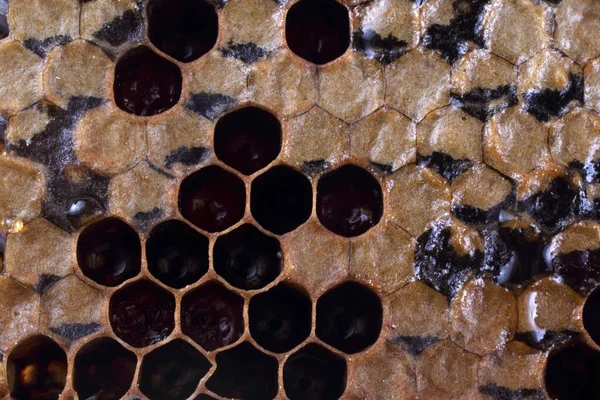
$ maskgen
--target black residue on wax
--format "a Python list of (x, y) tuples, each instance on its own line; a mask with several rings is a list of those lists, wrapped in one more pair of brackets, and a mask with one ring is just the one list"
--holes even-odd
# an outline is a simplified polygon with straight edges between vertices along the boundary
[(515, 85), (505, 85), (492, 89), (476, 88), (465, 94), (451, 93), (451, 100), (454, 105), (470, 115), (479, 119), (484, 122), (496, 113), (518, 103), (517, 91)]
[(33, 38), (28, 39), (23, 42), (23, 44), (26, 48), (42, 58), (46, 56), (49, 51), (53, 48), (57, 46), (62, 46), (72, 41), (73, 40), (70, 36), (66, 35), (55, 35), (41, 40)]
[(565, 114), (568, 110), (570, 105), (574, 104), (581, 105), (584, 101), (584, 83), (583, 76), (574, 74), (569, 74), (569, 84), (562, 90), (556, 90), (546, 89), (529, 91), (523, 94), (525, 102), (525, 110), (536, 117), (540, 121), (545, 122), (555, 117), (559, 117)]
[(466, 159), (455, 159), (449, 155), (435, 150), (431, 155), (425, 156), (417, 154), (417, 162), (418, 164), (432, 169), (448, 180), (452, 180), (466, 171), (473, 166), (473, 161)]
[(50, 327), (50, 331), (67, 339), (70, 341), (74, 341), (94, 333), (98, 331), (101, 327), (101, 325), (96, 323), (73, 323), (69, 324), (62, 324), (58, 326), (54, 327)]
[(505, 387), (496, 385), (495, 383), (490, 383), (479, 387), (479, 392), (485, 395), (489, 396), (495, 400), (545, 400), (546, 396), (544, 391), (542, 388), (532, 389), (519, 389), (515, 390)]
[(213, 121), (222, 114), (230, 109), (235, 105), (236, 101), (234, 98), (226, 95), (215, 93), (200, 92), (191, 95), (190, 100), (186, 103), (186, 107), (192, 111), (212, 121)]
[(359, 51), (369, 57), (376, 59), (384, 65), (390, 64), (391, 63), (406, 53), (408, 44), (405, 40), (401, 40), (390, 34), (386, 37), (383, 37), (375, 31), (371, 29), (353, 31), (352, 40), (352, 45), (355, 50)]
[(121, 15), (104, 25), (92, 35), (97, 39), (105, 42), (115, 47), (119, 46), (125, 43), (143, 37), (144, 20), (140, 11), (127, 10)]
[(48, 274), (42, 274), (38, 276), (38, 281), (33, 288), (35, 292), (41, 295), (43, 294), (56, 283), (62, 278), (56, 275)]
[(203, 161), (207, 158), (209, 154), (209, 150), (204, 147), (189, 147), (183, 146), (171, 151), (165, 158), (165, 166), (167, 169), (171, 169), (171, 166), (178, 163), (187, 166), (191, 166), (196, 165)]
[(248, 65), (253, 63), (258, 60), (267, 56), (268, 55), (268, 51), (262, 48), (251, 42), (245, 43), (234, 44), (230, 42), (227, 46), (220, 49), (221, 54), (225, 57), (232, 57), (237, 59), (243, 62)]
[(391, 343), (395, 344), (400, 346), (411, 355), (415, 357), (421, 354), (426, 348), (440, 340), (439, 338), (431, 336), (400, 336), (391, 340)]

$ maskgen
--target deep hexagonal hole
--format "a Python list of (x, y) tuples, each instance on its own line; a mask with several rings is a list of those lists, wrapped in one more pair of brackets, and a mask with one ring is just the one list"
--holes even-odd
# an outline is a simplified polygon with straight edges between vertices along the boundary
[(564, 400), (597, 399), (600, 398), (600, 380), (597, 379), (600, 374), (600, 353), (581, 343), (575, 343), (567, 347), (558, 350), (551, 353), (548, 359), (545, 374), (545, 380), (546, 390), (550, 398)]
[(190, 62), (200, 57), (209, 51), (215, 45), (218, 34), (218, 18), (214, 6), (205, 0), (152, 0), (147, 3), (148, 27), (148, 35), (151, 42), (159, 49), (170, 56), (182, 62)]
[(582, 316), (584, 327), (592, 339), (595, 343), (600, 345), (600, 290), (596, 290), (586, 299), (583, 310)]
[(380, 333), (382, 325), (382, 305), (378, 296), (366, 287), (354, 282), (345, 282), (330, 290), (318, 299), (316, 313), (316, 334), (321, 340), (345, 353), (352, 354), (359, 352), (365, 349), (376, 341)]
[(312, 208), (312, 187), (309, 180), (301, 173), (291, 168), (284, 166), (276, 166), (258, 177), (252, 182), (251, 193), (251, 212), (258, 223), (264, 228), (276, 234), (284, 234), (295, 229), (302, 224), (309, 218)]
[(79, 398), (84, 399), (109, 400), (117, 400), (122, 398), (131, 386), (135, 372), (137, 361), (136, 355), (111, 338), (103, 337), (94, 340), (84, 345), (78, 352), (75, 358), (73, 384)]
[(93, 223), (84, 229), (79, 236), (77, 244), (77, 258), (78, 264), (84, 275), (101, 285), (110, 286), (117, 286), (138, 274), (141, 268), (141, 245), (139, 236), (134, 229), (120, 219), (109, 217)]
[(241, 297), (217, 283), (212, 282), (202, 286), (185, 295), (182, 300), (181, 307), (181, 331), (188, 336), (206, 350), (211, 351), (232, 344), (240, 338), (244, 331), (243, 309), (244, 301)]
[(13, 349), (7, 360), (7, 378), (12, 399), (19, 400), (56, 400), (64, 389), (67, 375), (67, 357), (62, 348), (50, 338), (38, 335), (26, 339)]
[(171, 220), (162, 223), (153, 228), (146, 244), (146, 251), (149, 271), (164, 284), (174, 288), (182, 288), (199, 280), (208, 270), (208, 252), (209, 242), (207, 238), (190, 227), (186, 223), (176, 220)]
[(201, 229), (211, 232), (218, 232), (228, 228), (240, 220), (244, 215), (246, 199), (245, 184), (236, 176), (217, 166), (208, 166), (185, 178), (181, 184), (179, 194), (179, 208), (184, 218)]
[(283, 381), (286, 394), (290, 400), (301, 400), (305, 399), (322, 400), (332, 400), (337, 399), (342, 395), (345, 390), (347, 377), (347, 368), (345, 360), (324, 348), (316, 344), (309, 344), (287, 358), (283, 368)]
[(283, 257), (279, 241), (275, 238), (266, 235), (250, 224), (245, 224), (226, 234), (217, 238), (213, 251), (213, 259), (215, 271), (234, 287), (245, 290), (253, 290), (262, 288), (277, 278), (282, 269)]
[(175, 299), (171, 294), (153, 282), (146, 280), (139, 280), (120, 289), (111, 296), (109, 310), (109, 317), (111, 326), (115, 334), (124, 341), (134, 347), (144, 347), (159, 342), (169, 336), (174, 328)]
[(278, 379), (277, 375), (278, 363), (276, 359), (263, 353), (247, 342), (245, 342), (237, 346), (219, 353), (216, 358), (217, 368), (215, 372), (206, 383), (206, 387), (211, 391), (223, 397), (249, 400), (268, 399), (274, 398), (278, 391)]
[(320, 178), (317, 188), (317, 215), (320, 221), (327, 229), (341, 236), (352, 237), (364, 233), (379, 222), (383, 213), (383, 196), (381, 186), (371, 174), (362, 168), (352, 165), (346, 165), (326, 174)]
[(114, 87), (114, 96), (117, 106), (126, 112), (140, 116), (152, 116), (165, 111), (177, 104), (181, 95), (182, 83), (182, 75), (178, 66), (154, 53), (150, 48), (142, 45), (130, 50), (118, 60), (115, 68)]
[(265, 167), (277, 157), (281, 149), (281, 140), (282, 130), (281, 125), (277, 118), (267, 111), (257, 107), (250, 106), (233, 111), (219, 119), (215, 127), (214, 136), (215, 153), (219, 159), (228, 165), (244, 174), (249, 175)]
[(270, 351), (280, 353), (288, 351), (295, 347), (307, 338), (311, 330), (312, 303), (309, 297), (304, 293), (288, 284), (279, 284), (268, 291), (255, 296), (250, 300), (249, 309), (249, 328), (252, 336), (260, 346)]
[(211, 363), (190, 344), (183, 340), (179, 339), (173, 341), (154, 350), (145, 356), (141, 366), (139, 386), (141, 391), (151, 400), (182, 400), (188, 398), (196, 389), (200, 381), (211, 368)]
[(335, 0), (301, 0), (290, 8), (287, 14), (286, 21), (285, 34), (288, 47), (298, 56), (310, 62), (317, 64), (324, 64), (334, 60), (344, 54), (350, 43), (350, 24), (348, 10)]

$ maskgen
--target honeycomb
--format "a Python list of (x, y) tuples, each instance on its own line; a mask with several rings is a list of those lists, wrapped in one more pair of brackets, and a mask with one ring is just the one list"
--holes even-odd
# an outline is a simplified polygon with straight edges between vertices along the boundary
[(219, 399), (396, 400), (405, 399), (580, 400), (600, 397), (600, 183), (600, 1), (585, 0), (1, 0), (0, 15), (0, 398), (19, 400), (196, 400)]

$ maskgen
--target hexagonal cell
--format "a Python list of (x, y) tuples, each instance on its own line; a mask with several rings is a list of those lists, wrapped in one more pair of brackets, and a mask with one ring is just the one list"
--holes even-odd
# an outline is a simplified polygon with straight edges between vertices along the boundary
[(114, 339), (107, 337), (102, 337), (87, 343), (78, 351), (74, 361), (73, 384), (75, 390), (80, 398), (85, 399), (92, 398), (100, 400), (117, 400), (122, 398), (132, 385), (138, 359), (135, 354), (125, 348)]
[(383, 195), (380, 184), (369, 172), (355, 165), (345, 165), (321, 177), (317, 187), (317, 215), (320, 221), (327, 229), (341, 236), (350, 237), (361, 235), (380, 222), (383, 212)]
[(451, 95), (453, 104), (473, 116), (485, 122), (497, 112), (514, 105), (518, 102), (516, 85), (517, 81), (517, 72), (515, 66), (503, 59), (485, 50), (475, 50), (468, 53), (453, 66), (452, 81), (452, 91)]
[[(16, 218), (21, 219), (26, 222), (35, 218), (40, 214), (42, 203), (45, 184), (42, 172), (22, 160), (4, 156), (0, 160), (0, 189), (3, 195), (0, 198), (0, 220), (12, 219)], [(21, 190), (14, 190), (17, 186)]]
[(262, 227), (278, 235), (284, 234), (295, 229), (302, 224), (310, 217), (312, 210), (312, 187), (309, 180), (302, 174), (293, 169), (286, 166), (275, 166), (252, 181), (250, 208), (253, 216)]
[(274, 398), (278, 392), (277, 374), (278, 368), (278, 363), (276, 359), (263, 353), (255, 348), (247, 341), (235, 347), (224, 351), (216, 356), (217, 369), (207, 381), (206, 386), (209, 390), (221, 396), (229, 398), (258, 399)]
[(183, 400), (189, 397), (196, 389), (200, 381), (211, 368), (211, 363), (189, 343), (181, 339), (177, 339), (156, 349), (144, 356), (140, 370), (139, 385), (140, 390), (151, 400)]
[(582, 313), (582, 317), (583, 323), (585, 330), (591, 338), (595, 343), (600, 345), (600, 291), (596, 290), (585, 301)]
[(213, 259), (215, 271), (234, 287), (244, 290), (256, 290), (264, 287), (277, 278), (283, 269), (283, 255), (279, 241), (275, 238), (267, 236), (252, 225), (246, 224), (237, 228), (233, 231), (217, 238), (213, 250)]
[(401, 167), (416, 160), (415, 146), (416, 126), (407, 118), (393, 109), (383, 108), (352, 125), (350, 136), (350, 145), (352, 153), (364, 158), (385, 172), (394, 172)]
[(42, 75), (43, 63), (42, 59), (30, 52), (18, 42), (13, 41), (11, 42), (5, 42), (0, 45), (0, 60), (4, 66), (0, 72), (0, 80), (5, 83), (0, 90), (1, 99), (0, 102), (0, 112), (7, 114), (12, 114), (41, 99), (43, 92), (43, 84)]
[(281, 150), (281, 125), (277, 118), (269, 112), (260, 108), (251, 106), (236, 110), (220, 118), (215, 127), (214, 136), (215, 153), (219, 159), (231, 167), (246, 175), (250, 175), (265, 167), (275, 159)]
[(236, 176), (217, 166), (208, 166), (187, 177), (181, 184), (178, 199), (180, 212), (186, 219), (196, 226), (209, 232), (215, 232), (225, 230), (240, 220), (244, 215), (246, 199), (246, 193), (244, 183)]
[(287, 352), (303, 342), (310, 335), (312, 320), (312, 303), (306, 293), (288, 284), (282, 283), (266, 292), (258, 294), (251, 299), (249, 305), (249, 326), (251, 335), (258, 344), (267, 350), (279, 353)]
[(580, 343), (574, 344), (557, 350), (550, 354), (545, 371), (545, 380), (546, 392), (550, 398), (565, 400), (592, 399), (600, 396), (600, 387), (596, 378), (600, 372), (600, 353)]
[(153, 228), (146, 243), (146, 254), (148, 262), (148, 270), (158, 279), (166, 285), (179, 289), (198, 281), (208, 270), (209, 258), (208, 253), (209, 241), (205, 236), (197, 232), (183, 222), (176, 220), (170, 220), (162, 223)]
[(146, 6), (148, 21), (148, 36), (151, 42), (161, 51), (182, 62), (190, 62), (200, 57), (209, 51), (216, 42), (218, 31), (218, 18), (213, 4), (204, 0), (199, 1), (181, 0), (172, 1), (158, 0), (151, 0)]
[(65, 387), (67, 375), (67, 358), (63, 349), (50, 338), (38, 335), (30, 337), (14, 348), (8, 357), (7, 364), (7, 378), (12, 397), (16, 399), (57, 400)]
[(181, 331), (188, 336), (206, 350), (211, 351), (232, 344), (240, 338), (244, 331), (243, 307), (244, 301), (241, 297), (217, 283), (213, 282), (202, 286), (185, 295), (182, 300), (181, 307)]
[(298, 56), (310, 62), (317, 64), (325, 64), (339, 57), (345, 53), (350, 43), (350, 24), (348, 10), (341, 4), (334, 0), (300, 0), (289, 9), (286, 18), (285, 34), (288, 47)]
[(357, 353), (372, 345), (378, 339), (382, 325), (382, 304), (378, 296), (368, 288), (355, 282), (348, 281), (337, 286), (327, 292), (318, 299), (316, 309), (316, 335), (326, 343), (346, 353), (351, 354)]
[(141, 245), (139, 236), (131, 227), (121, 220), (113, 217), (109, 217), (93, 223), (84, 229), (79, 236), (77, 243), (77, 260), (82, 273), (97, 283), (106, 286), (117, 286), (138, 274), (141, 268)]
[(175, 299), (172, 294), (150, 281), (146, 280), (139, 280), (120, 289), (113, 294), (110, 300), (109, 311), (109, 320), (114, 333), (121, 339), (134, 347), (145, 347), (161, 341), (170, 335), (174, 328)]
[(115, 67), (114, 90), (115, 102), (119, 108), (129, 113), (141, 116), (149, 116), (159, 114), (173, 107), (179, 100), (182, 87), (182, 74), (178, 66), (154, 53), (150, 48), (142, 45), (130, 50), (119, 59)]
[(13, 279), (3, 274), (0, 278), (0, 290), (5, 298), (0, 304), (0, 346), (5, 349), (14, 346), (16, 342), (30, 334), (39, 330), (39, 323), (40, 311), (39, 296), (32, 290), (25, 287)]
[(290, 356), (286, 361), (283, 367), (283, 383), (285, 392), (290, 400), (312, 399), (321, 400), (339, 399), (346, 389), (347, 377), (347, 365), (344, 359), (322, 347), (312, 342)]
[(556, 47), (581, 64), (585, 64), (584, 63), (600, 54), (600, 23), (597, 17), (600, 12), (600, 4), (594, 0), (563, 0), (556, 8), (554, 41)]
[(385, 80), (386, 86), (386, 103), (402, 112), (415, 121), (419, 121), (431, 111), (448, 104), (450, 99), (450, 68), (444, 60), (432, 51), (420, 47), (413, 50), (386, 68)]

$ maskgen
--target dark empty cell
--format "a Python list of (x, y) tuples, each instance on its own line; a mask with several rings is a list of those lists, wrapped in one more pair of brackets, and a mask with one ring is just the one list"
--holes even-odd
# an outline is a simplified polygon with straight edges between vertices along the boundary
[(417, 160), (420, 166), (421, 165), (432, 169), (449, 180), (451, 180), (460, 175), (472, 167), (473, 162), (467, 159), (453, 159), (451, 156), (441, 152), (434, 151), (431, 155), (427, 156), (417, 155)]
[(334, 400), (340, 398), (345, 390), (347, 377), (347, 368), (345, 360), (322, 347), (316, 344), (310, 344), (291, 355), (285, 363), (283, 369), (283, 383), (286, 394), (290, 400), (302, 400), (306, 399), (317, 400)]
[(383, 196), (381, 187), (375, 178), (368, 171), (353, 165), (346, 165), (326, 174), (319, 180), (317, 190), (317, 215), (320, 221), (327, 229), (341, 236), (350, 237), (356, 236), (366, 232), (380, 221), (383, 211)]
[(139, 386), (141, 391), (151, 400), (182, 400), (188, 398), (197, 388), (200, 381), (211, 368), (210, 362), (190, 344), (180, 338), (154, 350), (145, 356), (141, 366)]
[(345, 7), (334, 0), (301, 0), (291, 7), (287, 14), (285, 32), (288, 47), (298, 56), (316, 64), (325, 64), (343, 55), (349, 46), (350, 42), (350, 25), (348, 11)]
[(34, 336), (27, 339), (14, 348), (8, 357), (6, 370), (11, 398), (17, 400), (57, 400), (65, 386), (67, 374), (67, 357), (62, 348), (52, 340), (44, 336)]
[(223, 397), (249, 400), (264, 400), (273, 399), (278, 391), (278, 363), (276, 359), (263, 353), (255, 348), (247, 341), (231, 349), (226, 350), (218, 354), (216, 358), (217, 368), (206, 384), (207, 389)]
[(4, 232), (0, 232), (0, 271), (1, 273), (4, 269), (4, 261), (6, 245), (6, 233)]
[(594, 350), (580, 343), (576, 343), (570, 346), (551, 353), (548, 359), (545, 375), (546, 390), (551, 399), (566, 400), (600, 399), (600, 381), (598, 377), (600, 373), (600, 354)]
[(245, 224), (227, 234), (217, 238), (213, 251), (213, 259), (215, 271), (234, 287), (245, 290), (253, 290), (262, 288), (277, 278), (282, 269), (283, 257), (279, 241), (275, 238), (266, 235), (250, 224)]
[(175, 288), (182, 288), (199, 280), (208, 270), (208, 249), (209, 243), (207, 238), (193, 229), (183, 222), (176, 220), (171, 220), (162, 223), (153, 228), (146, 244), (146, 252), (149, 270), (155, 277), (168, 286)]
[(9, 32), (9, 28), (7, 19), (8, 9), (8, 0), (0, 0), (0, 39), (2, 39), (8, 36)]
[(561, 177), (554, 178), (545, 190), (537, 193), (520, 202), (519, 206), (524, 211), (529, 213), (543, 229), (550, 231), (554, 231), (559, 228), (565, 221), (576, 213), (579, 207), (579, 199), (577, 191), (565, 178)]
[(215, 126), (214, 139), (215, 153), (219, 159), (228, 165), (244, 174), (249, 175), (265, 167), (277, 157), (281, 149), (281, 124), (274, 115), (258, 107), (246, 107), (231, 112), (220, 119)]
[(309, 297), (292, 286), (285, 284), (281, 284), (264, 293), (258, 294), (251, 299), (249, 306), (249, 326), (251, 335), (259, 345), (270, 351), (281, 353), (290, 350), (307, 338), (311, 330), (311, 322), (312, 304)]
[(574, 251), (564, 254), (560, 254), (552, 259), (551, 265), (554, 272), (563, 278), (566, 283), (575, 290), (584, 295), (588, 293), (600, 284), (600, 249), (594, 250)]
[(178, 66), (156, 54), (146, 46), (138, 46), (129, 51), (119, 59), (115, 67), (114, 90), (115, 101), (118, 107), (129, 113), (141, 116), (149, 116), (161, 113), (172, 107), (179, 101), (182, 85), (182, 75)]
[(109, 217), (91, 224), (82, 231), (77, 241), (77, 260), (80, 268), (85, 275), (99, 284), (107, 286), (116, 286), (135, 276), (140, 272), (141, 264), (141, 247), (139, 235), (129, 225), (117, 218)]
[(238, 340), (244, 331), (243, 309), (244, 301), (241, 297), (217, 283), (208, 283), (183, 296), (181, 307), (181, 331), (188, 336), (206, 350), (211, 351), (231, 344)]
[(111, 296), (109, 308), (109, 317), (111, 326), (115, 334), (121, 339), (134, 347), (145, 347), (161, 341), (170, 335), (174, 328), (175, 299), (171, 294), (157, 285), (147, 280), (140, 280), (120, 289)]
[(258, 177), (253, 181), (251, 191), (251, 208), (252, 214), (258, 223), (264, 228), (276, 234), (284, 234), (295, 229), (308, 219), (312, 210), (312, 187), (309, 180), (302, 174), (291, 168), (283, 166), (277, 166)]
[(584, 83), (582, 75), (569, 74), (569, 82), (567, 86), (561, 90), (546, 89), (529, 91), (523, 95), (525, 102), (525, 109), (531, 114), (541, 121), (548, 121), (552, 118), (561, 116), (568, 111), (569, 107), (572, 103), (582, 104), (584, 100)]
[(218, 18), (214, 6), (205, 0), (152, 0), (147, 3), (148, 27), (149, 40), (159, 49), (170, 56), (182, 62), (190, 62), (207, 53), (216, 43), (218, 32)]
[(80, 399), (111, 400), (117, 400), (122, 398), (131, 386), (137, 363), (137, 358), (135, 354), (127, 350), (112, 338), (100, 338), (92, 341), (81, 348), (76, 355), (73, 381), (75, 389)]
[(355, 282), (346, 282), (332, 289), (318, 299), (316, 313), (316, 335), (326, 343), (348, 354), (354, 354), (365, 349), (376, 341), (380, 333), (382, 325), (382, 306), (379, 297), (369, 289)]
[(586, 300), (583, 310), (583, 323), (586, 330), (595, 343), (600, 344), (600, 290), (595, 290)]
[(179, 196), (179, 208), (183, 217), (196, 226), (209, 232), (215, 232), (225, 230), (240, 220), (244, 215), (246, 199), (245, 185), (239, 178), (217, 166), (208, 166), (185, 178), (180, 187)]
[(375, 31), (371, 29), (361, 30), (363, 29), (353, 32), (352, 38), (353, 44), (353, 48), (361, 52), (367, 56), (376, 59), (384, 65), (390, 64), (404, 54), (408, 43), (404, 40), (401, 40), (390, 34), (386, 37), (383, 37)]

